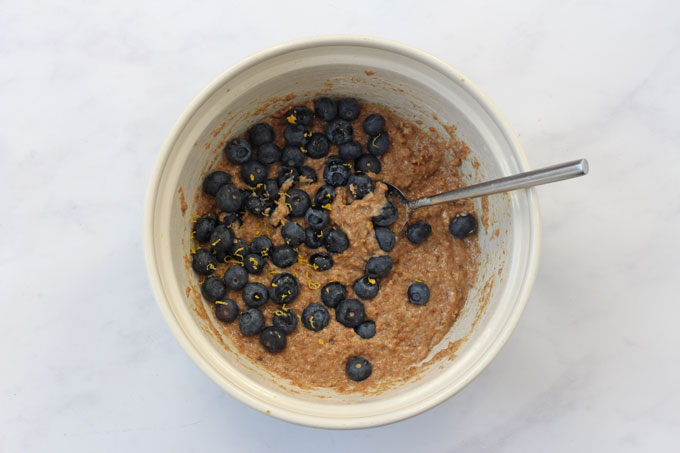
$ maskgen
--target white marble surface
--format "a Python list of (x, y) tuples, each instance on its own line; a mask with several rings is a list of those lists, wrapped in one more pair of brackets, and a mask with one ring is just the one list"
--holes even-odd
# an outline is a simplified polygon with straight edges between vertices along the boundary
[[(256, 9), (245, 2), (144, 2), (5, 2), (0, 2), (0, 199), (4, 212), (0, 220), (0, 280), (3, 289), (0, 322), (0, 452), (149, 451), (552, 451), (680, 451), (680, 297), (680, 149), (680, 8), (676, 1), (598, 2), (589, 1), (425, 3), (365, 2), (259, 2)], [(509, 117), (535, 167), (579, 157), (589, 157), (592, 172), (587, 178), (540, 188), (543, 224), (541, 263), (533, 295), (514, 336), (486, 371), (458, 395), (425, 414), (391, 426), (354, 432), (330, 432), (286, 424), (247, 408), (220, 390), (189, 361), (162, 321), (147, 281), (141, 243), (142, 202), (148, 176), (163, 138), (187, 102), (218, 73), (245, 56), (264, 47), (294, 37), (337, 32), (367, 33), (407, 42), (449, 61), (482, 87)]]

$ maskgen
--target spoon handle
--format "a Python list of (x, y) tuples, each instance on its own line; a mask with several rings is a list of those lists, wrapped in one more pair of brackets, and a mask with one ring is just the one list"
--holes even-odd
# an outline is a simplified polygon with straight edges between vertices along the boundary
[(464, 187), (432, 196), (420, 198), (409, 203), (411, 209), (416, 209), (448, 202), (473, 198), (550, 183), (585, 175), (589, 172), (589, 167), (586, 159), (580, 159), (506, 177), (501, 178), (470, 186)]

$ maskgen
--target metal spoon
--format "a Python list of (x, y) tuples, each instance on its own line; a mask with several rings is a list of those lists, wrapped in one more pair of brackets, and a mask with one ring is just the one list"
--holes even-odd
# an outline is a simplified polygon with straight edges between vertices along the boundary
[[(449, 202), (473, 198), (550, 183), (585, 175), (589, 172), (589, 167), (586, 159), (581, 159), (493, 180), (414, 200), (409, 200), (400, 189), (389, 183), (382, 181), (388, 188), (387, 197), (396, 204), (400, 214), (399, 219), (401, 223), (398, 229), (393, 229), (397, 233), (401, 232), (412, 212), (417, 209)], [(407, 215), (402, 215), (403, 211)]]

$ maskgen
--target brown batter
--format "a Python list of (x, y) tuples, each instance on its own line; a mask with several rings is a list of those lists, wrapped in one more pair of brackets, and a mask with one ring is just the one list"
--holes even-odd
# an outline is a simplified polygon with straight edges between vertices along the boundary
[[(388, 276), (380, 280), (380, 290), (376, 298), (364, 302), (367, 320), (376, 322), (377, 334), (369, 339), (362, 339), (353, 330), (338, 323), (331, 308), (331, 323), (319, 332), (310, 331), (301, 325), (288, 337), (287, 347), (278, 354), (266, 353), (259, 341), (259, 336), (245, 337), (240, 333), (237, 321), (227, 325), (215, 321), (240, 352), (265, 368), (303, 387), (328, 387), (340, 391), (377, 391), (417, 374), (420, 364), (451, 328), (462, 308), (475, 279), (479, 252), (476, 235), (464, 240), (455, 239), (448, 231), (449, 220), (459, 213), (474, 212), (471, 201), (420, 209), (413, 214), (409, 223), (425, 220), (431, 224), (433, 233), (423, 244), (413, 245), (401, 233), (394, 250), (389, 254), (395, 264)], [(461, 187), (458, 167), (468, 152), (468, 147), (453, 136), (446, 140), (398, 117), (382, 106), (364, 103), (359, 119), (353, 122), (355, 139), (364, 146), (368, 139), (361, 126), (365, 117), (375, 112), (384, 115), (391, 143), (389, 151), (380, 157), (383, 172), (373, 178), (387, 181), (402, 189), (409, 199)], [(371, 219), (385, 202), (385, 185), (377, 184), (375, 192), (349, 204), (351, 197), (346, 187), (338, 187), (331, 211), (331, 221), (341, 226), (349, 237), (350, 248), (343, 253), (333, 255), (335, 265), (326, 272), (316, 271), (304, 263), (310, 255), (323, 249), (311, 250), (302, 244), (299, 248), (301, 261), (284, 271), (267, 260), (263, 274), (250, 276), (250, 280), (269, 285), (272, 277), (281, 270), (298, 276), (301, 288), (300, 296), (289, 306), (299, 314), (309, 303), (320, 303), (320, 287), (333, 279), (347, 286), (348, 297), (354, 297), (352, 283), (363, 275), (365, 262), (370, 256), (383, 255), (374, 237)], [(242, 227), (234, 229), (235, 235), (249, 242), (258, 235), (269, 235), (276, 246), (283, 243), (279, 228), (273, 228), (268, 219), (246, 214)], [(350, 381), (345, 374), (345, 364), (348, 358), (357, 355), (364, 356), (372, 363), (373, 375), (361, 382)], [(427, 283), (431, 294), (427, 305), (417, 306), (409, 303), (406, 295), (408, 286), (417, 280)], [(315, 168), (320, 182), (297, 185), (312, 197), (323, 183), (322, 170), (326, 159), (308, 159), (305, 164)], [(276, 132), (276, 144), (284, 148), (285, 108), (268, 120)], [(231, 175), (234, 183), (241, 187), (240, 167), (232, 165), (223, 156), (210, 171), (223, 170)], [(214, 198), (201, 193), (197, 215), (219, 215)], [(270, 301), (261, 309), (269, 326), (274, 311), (280, 307)], [(247, 308), (237, 291), (227, 291), (226, 297), (237, 302), (241, 310)], [(310, 131), (325, 132), (325, 123), (316, 119)], [(269, 165), (270, 177), (276, 177), (280, 164)], [(228, 265), (220, 264), (215, 275), (222, 276)], [(211, 315), (213, 304), (203, 301)], [(330, 156), (338, 151), (332, 144)], [(446, 149), (453, 151), (446, 157)], [(306, 106), (314, 110), (310, 102)]]

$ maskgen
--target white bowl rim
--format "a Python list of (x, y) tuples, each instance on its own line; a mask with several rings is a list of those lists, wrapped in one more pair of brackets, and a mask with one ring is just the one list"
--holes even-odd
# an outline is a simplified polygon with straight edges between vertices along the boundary
[(400, 42), (366, 35), (337, 34), (307, 37), (289, 41), (266, 48), (241, 60), (220, 74), (198, 93), (177, 119), (163, 143), (150, 178), (145, 201), (143, 230), (145, 255), (147, 270), (157, 303), (173, 335), (196, 365), (218, 385), (239, 401), (259, 411), (286, 421), (309, 427), (339, 429), (367, 428), (389, 424), (415, 416), (440, 404), (465, 387), (484, 370), (500, 351), (516, 327), (527, 303), (537, 273), (540, 244), (540, 222), (538, 201), (535, 188), (524, 190), (529, 210), (532, 233), (530, 240), (526, 270), (514, 309), (493, 342), (485, 349), (465, 376), (445, 390), (438, 393), (431, 398), (378, 417), (360, 417), (344, 419), (311, 416), (280, 408), (275, 408), (256, 398), (238, 391), (232, 384), (215, 370), (189, 340), (170, 309), (160, 277), (153, 246), (154, 230), (153, 225), (155, 200), (157, 199), (160, 182), (168, 157), (175, 143), (194, 114), (225, 82), (250, 67), (272, 58), (288, 53), (313, 47), (336, 46), (353, 46), (375, 48), (395, 53), (418, 61), (454, 79), (463, 80), (468, 93), (473, 96), (494, 120), (509, 144), (521, 171), (526, 171), (530, 169), (526, 156), (517, 136), (502, 112), (478, 87), (459, 71), (440, 59), (422, 50)]

